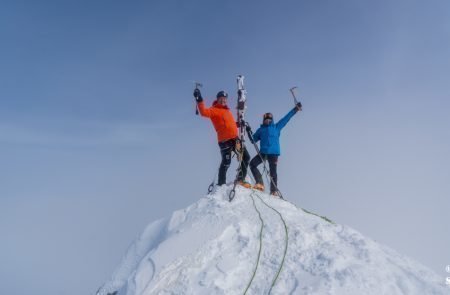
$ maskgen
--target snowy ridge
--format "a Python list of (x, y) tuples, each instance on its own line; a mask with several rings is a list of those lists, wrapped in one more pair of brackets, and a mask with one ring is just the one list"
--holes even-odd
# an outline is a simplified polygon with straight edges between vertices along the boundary
[(338, 294), (352, 295), (371, 294), (377, 295), (414, 294), (420, 295), (431, 294), (450, 294), (450, 290), (445, 287), (443, 279), (424, 266), (362, 235), (349, 227), (333, 223), (303, 210), (288, 202), (272, 198), (266, 194), (238, 187), (233, 202), (228, 202), (229, 187), (223, 186), (213, 193), (183, 210), (175, 211), (171, 217), (153, 222), (131, 246), (111, 278), (99, 291), (98, 295), (203, 294)]

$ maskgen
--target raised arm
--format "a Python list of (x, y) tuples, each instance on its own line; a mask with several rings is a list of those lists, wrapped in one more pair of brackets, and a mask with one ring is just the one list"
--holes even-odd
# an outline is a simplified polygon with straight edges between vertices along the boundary
[(298, 110), (297, 106), (290, 111), (281, 119), (276, 123), (276, 128), (280, 130), (285, 127), (285, 126), (289, 121), (296, 113)]
[(206, 117), (211, 117), (211, 113), (212, 113), (210, 109), (206, 107), (204, 102), (200, 91), (197, 87), (194, 91), (193, 96), (195, 97), (197, 104), (198, 109), (201, 116)]
[(211, 117), (211, 113), (212, 113), (210, 109), (206, 107), (204, 102), (202, 101), (197, 103), (199, 112), (203, 117)]

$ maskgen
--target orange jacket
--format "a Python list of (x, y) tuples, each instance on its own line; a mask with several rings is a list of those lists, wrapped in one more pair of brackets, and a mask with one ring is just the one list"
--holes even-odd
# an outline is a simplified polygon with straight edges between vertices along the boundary
[(198, 107), (200, 114), (204, 117), (210, 118), (212, 122), (217, 133), (218, 142), (221, 142), (238, 137), (238, 131), (236, 122), (230, 110), (227, 106), (223, 106), (214, 101), (213, 105), (209, 108), (205, 107), (204, 102), (198, 103)]

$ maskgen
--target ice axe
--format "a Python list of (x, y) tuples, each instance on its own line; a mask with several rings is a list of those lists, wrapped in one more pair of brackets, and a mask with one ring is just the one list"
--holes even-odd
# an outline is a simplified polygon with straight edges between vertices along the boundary
[[(203, 85), (200, 83), (196, 81), (193, 81), (195, 86), (195, 89), (198, 89), (202, 87)], [(198, 105), (196, 103), (196, 110), (195, 114), (198, 115), (199, 115)]]

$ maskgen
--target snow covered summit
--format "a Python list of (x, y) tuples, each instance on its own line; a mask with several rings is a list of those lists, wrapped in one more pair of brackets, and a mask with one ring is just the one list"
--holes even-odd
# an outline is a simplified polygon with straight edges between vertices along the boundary
[(149, 225), (131, 246), (111, 278), (99, 291), (98, 295), (203, 294), (302, 294), (385, 295), (406, 294), (411, 295), (450, 294), (450, 290), (444, 286), (443, 280), (432, 271), (416, 262), (362, 235), (349, 227), (336, 224), (327, 219), (305, 211), (288, 202), (272, 198), (266, 194), (239, 187), (232, 203), (228, 202), (229, 187), (223, 186), (215, 192), (183, 210), (175, 211), (171, 217), (156, 221)]

